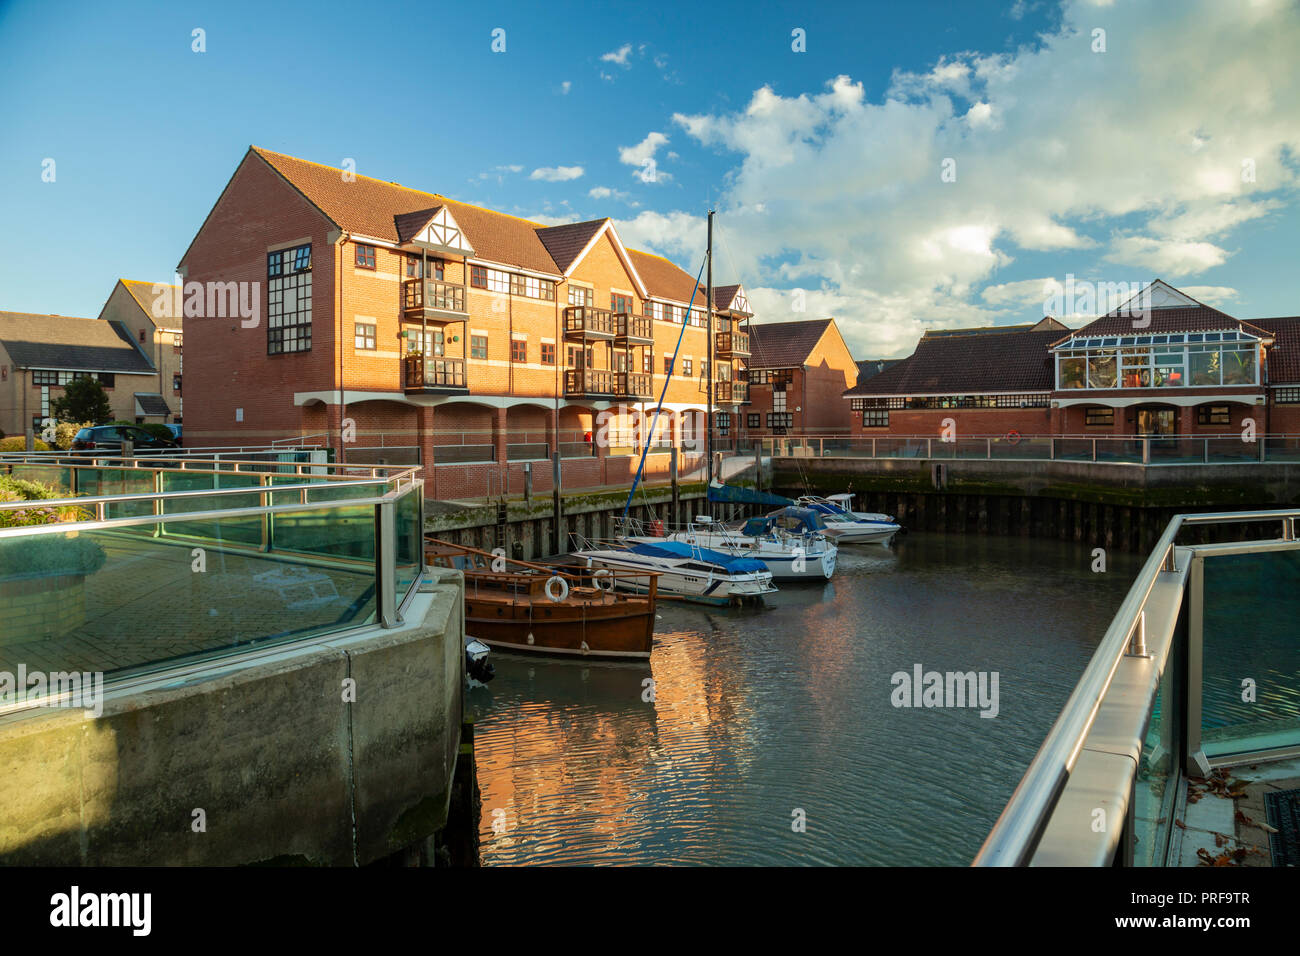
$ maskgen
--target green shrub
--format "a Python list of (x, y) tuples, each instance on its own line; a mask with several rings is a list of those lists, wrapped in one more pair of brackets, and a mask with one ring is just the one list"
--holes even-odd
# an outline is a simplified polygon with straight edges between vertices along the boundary
[[(22, 452), (26, 450), (26, 445), (25, 436), (13, 436), (0, 440), (0, 452)], [(34, 442), (34, 449), (37, 451), (47, 451), (51, 448), (47, 443), (37, 437)]]
[(71, 449), (76, 435), (82, 428), (93, 427), (93, 423), (87, 422), (79, 423), (60, 421), (55, 425), (55, 444), (59, 450), (67, 450)]
[[(82, 575), (91, 574), (102, 566), (105, 560), (104, 550), (89, 537), (70, 528), (71, 534), (58, 534), (27, 536), (0, 540), (0, 578)], [(0, 527), (19, 527), (84, 520), (91, 516), (88, 510), (74, 506), (42, 507), (37, 503), (67, 496), (62, 490), (36, 482), (0, 475), (0, 502), (26, 501), (37, 502), (32, 507), (17, 509), (0, 509)]]
[(85, 535), (76, 533), (40, 535), (18, 538), (0, 539), (0, 579), (92, 574), (104, 565), (106, 556), (102, 547)]

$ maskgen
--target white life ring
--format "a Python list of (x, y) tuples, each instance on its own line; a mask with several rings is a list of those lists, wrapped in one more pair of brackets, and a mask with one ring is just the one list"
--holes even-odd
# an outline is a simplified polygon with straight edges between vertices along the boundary
[[(614, 591), (615, 582), (609, 569), (602, 568), (596, 571), (593, 575), (593, 582), (597, 588), (607, 591)], [(602, 584), (602, 581), (608, 581), (608, 585)]]
[[(548, 599), (555, 603), (561, 603), (566, 600), (569, 595), (569, 586), (566, 580), (562, 577), (558, 575), (554, 575), (547, 580), (544, 589)], [(558, 597), (553, 590), (553, 586), (557, 581), (560, 586), (560, 592)]]

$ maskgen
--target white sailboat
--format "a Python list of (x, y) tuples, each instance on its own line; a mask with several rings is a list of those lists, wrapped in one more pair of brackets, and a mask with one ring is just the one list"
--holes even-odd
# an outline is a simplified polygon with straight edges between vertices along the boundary
[[(591, 542), (578, 538), (579, 547), (572, 554), (588, 568), (596, 570), (596, 583), (600, 583), (599, 570), (654, 572), (658, 574), (657, 589), (660, 597), (675, 596), (688, 601), (720, 606), (760, 602), (764, 594), (773, 593), (772, 574), (762, 561), (665, 538), (635, 541)], [(628, 590), (641, 590), (644, 586), (635, 575), (621, 574), (614, 579), (616, 587)]]
[[(826, 534), (838, 543), (877, 543), (887, 547), (902, 529), (890, 515), (854, 512), (829, 499), (816, 496), (803, 496), (796, 500), (802, 505), (818, 513), (826, 527)], [(845, 495), (838, 495), (833, 497), (843, 500)], [(848, 503), (853, 498), (849, 494)]]
[(668, 532), (662, 535), (649, 534), (637, 521), (629, 520), (621, 530), (619, 539), (632, 544), (674, 541), (739, 557), (753, 558), (763, 563), (775, 581), (826, 580), (834, 574), (839, 549), (828, 537), (818, 515), (810, 509), (786, 508), (781, 515), (749, 519), (736, 528), (714, 522), (710, 516), (699, 516), (683, 530)]

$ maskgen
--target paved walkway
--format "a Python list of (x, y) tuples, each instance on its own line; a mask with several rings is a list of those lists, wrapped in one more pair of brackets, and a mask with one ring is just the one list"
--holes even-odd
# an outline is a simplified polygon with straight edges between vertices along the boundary
[(101, 537), (108, 556), (103, 568), (85, 581), (85, 624), (58, 638), (0, 644), (0, 670), (14, 672), (21, 662), (30, 671), (74, 670), (106, 672), (315, 628), (361, 624), (375, 611), (374, 574), (342, 568), (325, 568), (298, 563), (290, 556), (222, 552), (208, 544), (206, 572), (193, 572), (190, 546)]

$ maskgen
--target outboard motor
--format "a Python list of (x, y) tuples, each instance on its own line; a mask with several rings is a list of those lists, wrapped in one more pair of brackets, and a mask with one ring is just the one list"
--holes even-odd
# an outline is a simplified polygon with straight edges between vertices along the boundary
[(480, 640), (467, 638), (465, 648), (465, 659), (466, 673), (471, 687), (478, 685), (484, 685), (491, 681), (495, 675), (494, 666), (488, 658), (491, 649)]

